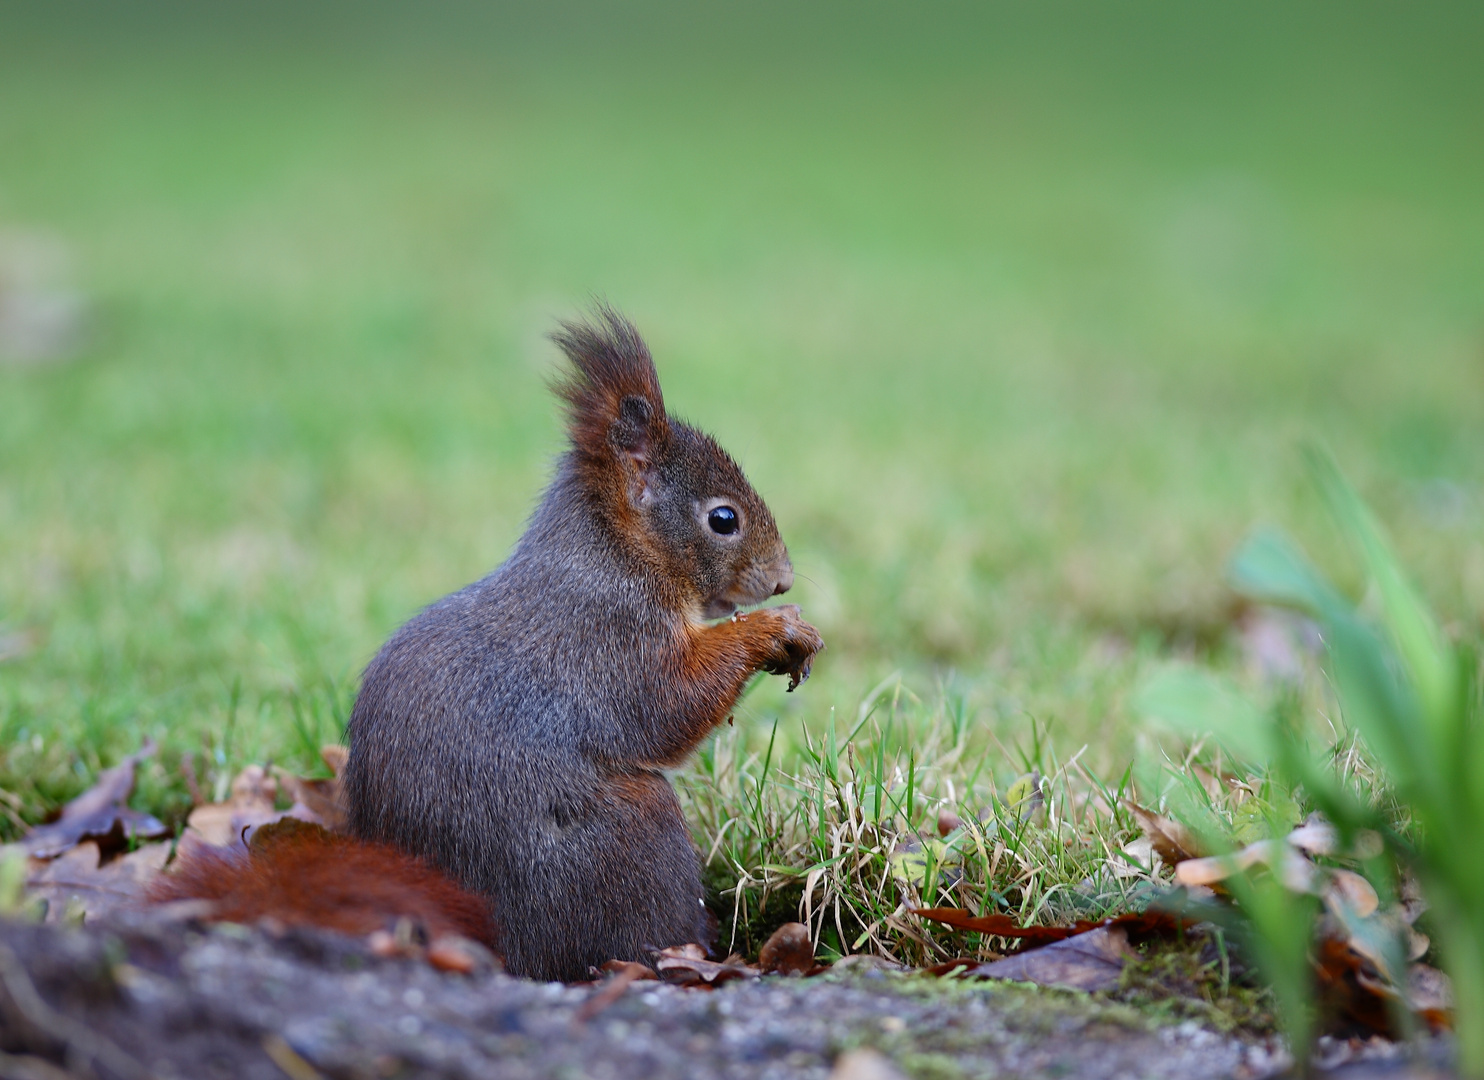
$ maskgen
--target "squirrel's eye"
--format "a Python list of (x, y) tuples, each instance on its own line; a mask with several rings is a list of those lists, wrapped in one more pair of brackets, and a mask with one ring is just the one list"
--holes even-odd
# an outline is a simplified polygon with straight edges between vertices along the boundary
[(708, 524), (712, 531), (721, 535), (730, 535), (736, 532), (740, 524), (737, 512), (729, 506), (718, 506), (710, 511), (707, 517)]

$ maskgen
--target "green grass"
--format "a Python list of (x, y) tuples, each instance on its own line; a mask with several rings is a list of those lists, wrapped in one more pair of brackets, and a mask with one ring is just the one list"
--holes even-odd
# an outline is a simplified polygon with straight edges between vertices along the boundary
[[(869, 859), (831, 863), (812, 899), (838, 937), (920, 959), (956, 947), (892, 925), (891, 845), (948, 803), (977, 816), (1033, 765), (1051, 779), (1049, 814), (1015, 836), (969, 838), (960, 900), (1060, 913), (1124, 901), (1128, 880), (1078, 890), (1132, 825), (1086, 809), (1098, 782), (1115, 791), (1143, 736), (1126, 701), (1146, 672), (1175, 653), (1243, 670), (1223, 562), (1254, 520), (1282, 520), (1329, 566), (1338, 545), (1306, 488), (1294, 447), (1310, 435), (1326, 442), (1384, 519), (1450, 634), (1478, 634), (1484, 612), (1484, 173), (1478, 7), (1095, 5), (947, 8), (931, 21), (883, 7), (538, 9), (258, 8), (231, 16), (178, 6), (0, 8), (0, 230), (41, 230), (64, 243), (93, 310), (86, 347), (68, 364), (0, 370), (0, 629), (35, 646), (0, 665), (0, 774), (13, 836), (150, 735), (163, 751), (142, 773), (138, 803), (175, 816), (187, 807), (182, 758), (215, 787), (251, 760), (313, 768), (315, 744), (337, 737), (363, 665), (402, 619), (501, 561), (538, 496), (562, 434), (544, 383), (555, 357), (543, 334), (598, 293), (630, 313), (652, 341), (671, 405), (732, 448), (775, 510), (801, 576), (794, 595), (830, 645), (802, 693), (762, 685), (680, 782), (708, 851), (725, 821), (717, 874), (750, 874), (749, 904), (832, 858), (852, 799), (900, 771), (914, 802), (881, 829), (850, 838)], [(869, 690), (897, 670), (890, 692), (847, 746)]]

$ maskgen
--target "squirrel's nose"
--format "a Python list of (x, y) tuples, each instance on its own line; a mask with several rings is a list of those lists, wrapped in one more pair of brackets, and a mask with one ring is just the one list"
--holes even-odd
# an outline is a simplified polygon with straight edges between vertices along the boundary
[(794, 572), (790, 561), (786, 557), (777, 571), (773, 595), (779, 595), (788, 591), (794, 583)]

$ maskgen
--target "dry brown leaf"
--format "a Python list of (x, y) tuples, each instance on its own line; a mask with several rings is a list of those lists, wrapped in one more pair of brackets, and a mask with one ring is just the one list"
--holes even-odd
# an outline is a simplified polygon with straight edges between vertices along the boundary
[(129, 809), (125, 804), (134, 787), (135, 769), (138, 763), (154, 754), (157, 746), (148, 739), (139, 751), (125, 758), (116, 766), (101, 773), (93, 786), (66, 804), (57, 820), (30, 830), (22, 842), (31, 856), (42, 859), (56, 858), (86, 840), (95, 841), (101, 850), (113, 852), (141, 839), (155, 839), (167, 835), (168, 828), (153, 816)]
[[(182, 841), (204, 841), (214, 847), (232, 847), (246, 842), (249, 832), (289, 817), (336, 831), (343, 829), (346, 819), (338, 775), (328, 780), (308, 780), (278, 768), (267, 770), (261, 765), (247, 765), (232, 779), (232, 793), (226, 803), (207, 803), (190, 811)], [(344, 768), (344, 746), (324, 746), (320, 755), (331, 768)], [(277, 809), (280, 786), (294, 799), (294, 805), (285, 810)]]
[(332, 831), (341, 832), (345, 830), (347, 821), (340, 779), (305, 779), (280, 770), (277, 774), (285, 789), (295, 801), (285, 815), (323, 826)]
[(1201, 854), (1200, 846), (1193, 833), (1183, 825), (1171, 819), (1148, 810), (1132, 802), (1127, 801), (1126, 805), (1150, 840), (1155, 852), (1166, 864), (1175, 865), (1183, 861), (1198, 858)]
[[(187, 836), (193, 835), (213, 846), (228, 847), (244, 842), (246, 833), (261, 826), (289, 818), (323, 826), (333, 831), (344, 831), (346, 819), (340, 775), (349, 756), (344, 746), (329, 745), (321, 748), (320, 757), (335, 774), (331, 779), (310, 779), (296, 776), (276, 767), (270, 770), (256, 764), (247, 766), (232, 780), (230, 796), (226, 802), (199, 805), (189, 814)], [(287, 810), (277, 809), (277, 800), (281, 789), (295, 801)]]
[(163, 868), (171, 852), (168, 841), (149, 844), (105, 862), (101, 862), (101, 852), (97, 842), (84, 841), (53, 860), (29, 859), (26, 894), (47, 900), (46, 922), (61, 921), (69, 909), (80, 910), (85, 919), (98, 918), (120, 907), (134, 904), (141, 900), (145, 888)]
[(1415, 1012), (1427, 1022), (1430, 1028), (1436, 1031), (1451, 1029), (1453, 1025), (1453, 998), (1450, 981), (1447, 975), (1437, 969), (1427, 965), (1414, 963), (1409, 966), (1407, 994), (1409, 1003)]
[(1228, 789), (1222, 779), (1198, 764), (1191, 763), (1190, 770), (1192, 774), (1201, 785), (1206, 794), (1213, 802), (1218, 803), (1223, 799)]
[[(1394, 1007), (1403, 996), (1365, 953), (1355, 947), (1355, 942), (1326, 936), (1317, 945), (1314, 964), (1316, 980), (1325, 1006), (1352, 1023), (1393, 1039), (1404, 1033), (1396, 1029)], [(1446, 975), (1431, 966), (1413, 963), (1407, 969), (1406, 1004), (1435, 1032), (1450, 1029), (1454, 1022), (1451, 985)]]
[(808, 928), (801, 923), (789, 922), (778, 928), (769, 938), (760, 951), (758, 967), (765, 973), (792, 974), (805, 975), (814, 968), (814, 951)]
[(1429, 950), (1431, 943), (1428, 936), (1417, 931), (1408, 925), (1406, 929), (1407, 937), (1407, 953), (1409, 961), (1416, 961), (1421, 959)]
[(1021, 927), (1012, 915), (996, 913), (977, 917), (967, 910), (954, 908), (912, 909), (912, 914), (961, 930), (1024, 940), (1028, 948), (1034, 948), (1067, 938), (1083, 931), (1075, 927), (1051, 926)]
[(1121, 858), (1116, 855), (1107, 858), (1104, 864), (1108, 872), (1116, 879), (1125, 879), (1158, 874), (1163, 862), (1154, 850), (1152, 840), (1147, 836), (1142, 836), (1124, 845), (1121, 850), (1129, 859)]
[(654, 981), (658, 978), (653, 969), (641, 963), (633, 961), (622, 961), (615, 959), (610, 959), (602, 964), (598, 969), (600, 973), (609, 975), (626, 974), (632, 977), (632, 981)]
[(333, 774), (330, 779), (311, 779), (299, 777), (280, 769), (274, 772), (295, 803), (288, 812), (290, 816), (322, 825), (332, 831), (344, 831), (347, 824), (347, 814), (343, 797), (342, 776), (348, 762), (349, 748), (339, 744), (328, 744), (320, 748), (320, 757)]
[(1326, 875), (1327, 879), (1320, 890), (1327, 907), (1336, 911), (1342, 903), (1355, 916), (1366, 919), (1379, 909), (1379, 898), (1374, 888), (1364, 877), (1351, 871), (1342, 869), (1330, 869)]
[(430, 942), (426, 952), (426, 959), (429, 965), (437, 970), (462, 974), (472, 974), (479, 966), (481, 958), (489, 955), (488, 950), (478, 943), (455, 935), (443, 935)]
[(913, 914), (957, 929), (1022, 940), (1025, 950), (1032, 950), (1104, 927), (1118, 927), (1139, 937), (1172, 935), (1192, 925), (1195, 920), (1175, 912), (1150, 907), (1141, 912), (1132, 912), (1107, 919), (1079, 921), (1067, 926), (1019, 926), (1011, 915), (1001, 914), (976, 916), (964, 909), (949, 908), (911, 909)]
[(1334, 826), (1317, 814), (1311, 814), (1305, 822), (1292, 830), (1286, 838), (1289, 843), (1310, 855), (1333, 856), (1339, 849), (1338, 833)]
[(1117, 988), (1124, 965), (1129, 958), (1137, 956), (1128, 943), (1127, 934), (1121, 926), (1102, 927), (1006, 958), (966, 969), (965, 976), (1005, 979), (1092, 992)]
[(1380, 854), (1382, 847), (1380, 835), (1370, 830), (1361, 830), (1354, 836), (1349, 851), (1342, 851), (1337, 829), (1320, 814), (1316, 812), (1309, 815), (1305, 822), (1291, 831), (1286, 838), (1290, 844), (1309, 855), (1330, 856), (1340, 854), (1348, 854), (1358, 858), (1371, 858)]
[(1227, 855), (1185, 859), (1175, 866), (1175, 880), (1180, 884), (1188, 886), (1208, 886), (1226, 879), (1268, 858), (1270, 842), (1262, 841)]
[(744, 965), (710, 961), (704, 958), (704, 950), (696, 943), (662, 949), (657, 953), (656, 967), (661, 978), (674, 984), (688, 986), (718, 986), (735, 979), (756, 978), (761, 974), (757, 969)]
[(192, 829), (201, 840), (214, 846), (225, 847), (243, 843), (243, 830), (276, 820), (285, 814), (276, 809), (278, 781), (259, 765), (248, 765), (232, 780), (230, 797), (225, 803), (207, 804), (193, 808), (187, 820), (187, 836)]
[(341, 779), (349, 759), (349, 748), (343, 744), (335, 743), (321, 746), (319, 753), (321, 760), (331, 771), (334, 778)]
[[(939, 977), (948, 976), (962, 969), (976, 967), (985, 961), (981, 958), (975, 957), (960, 957), (920, 969), (924, 973)], [(997, 959), (1001, 958), (999, 954), (991, 954), (992, 958)]]

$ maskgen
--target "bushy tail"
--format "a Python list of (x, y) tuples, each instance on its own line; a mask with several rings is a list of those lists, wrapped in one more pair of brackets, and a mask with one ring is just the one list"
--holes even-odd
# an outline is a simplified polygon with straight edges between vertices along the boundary
[(268, 918), (290, 926), (311, 926), (359, 936), (393, 928), (406, 919), (430, 941), (450, 934), (472, 939), (498, 951), (497, 930), (487, 901), (466, 891), (423, 862), (393, 848), (331, 833), (318, 826), (288, 819), (259, 829), (249, 847), (221, 848), (200, 844), (181, 855), (173, 869), (157, 878), (146, 893), (151, 904), (191, 899), (210, 901), (212, 920), (251, 923)]

